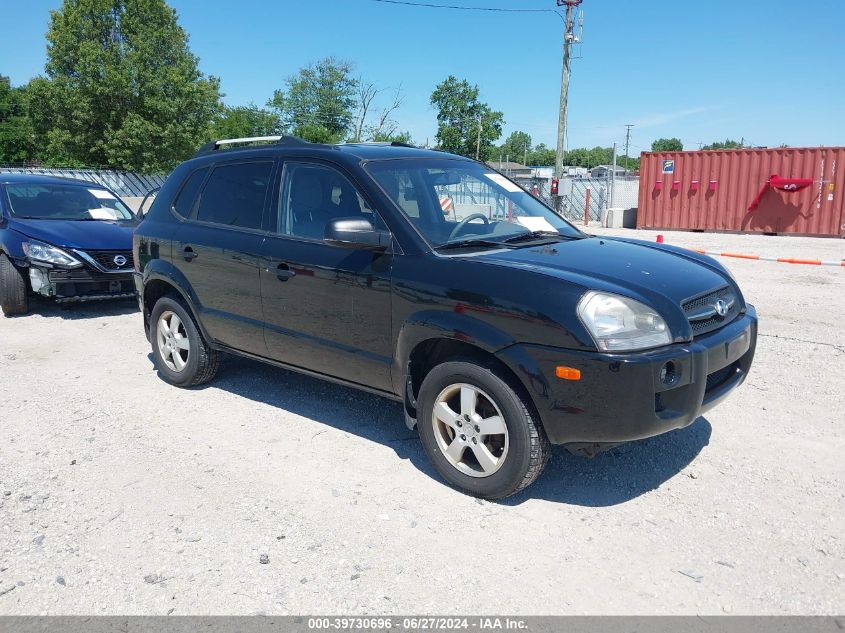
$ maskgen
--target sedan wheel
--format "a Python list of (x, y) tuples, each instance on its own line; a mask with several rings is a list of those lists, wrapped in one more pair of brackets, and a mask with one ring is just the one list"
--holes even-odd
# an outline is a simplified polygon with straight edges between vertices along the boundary
[(160, 316), (157, 323), (156, 335), (159, 352), (161, 357), (170, 370), (178, 373), (183, 371), (187, 365), (190, 357), (190, 342), (185, 327), (178, 315), (171, 311), (164, 311)]
[(460, 472), (471, 477), (488, 477), (498, 471), (506, 460), (509, 446), (509, 433), (499, 406), (487, 393), (470, 384), (459, 383), (447, 386), (436, 398), (431, 421), (438, 446), (449, 463)]

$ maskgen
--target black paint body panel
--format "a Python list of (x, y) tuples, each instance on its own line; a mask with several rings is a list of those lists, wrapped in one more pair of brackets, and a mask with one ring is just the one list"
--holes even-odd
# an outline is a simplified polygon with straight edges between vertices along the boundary
[[(205, 154), (176, 168), (135, 234), (136, 280), (147, 328), (150, 306), (145, 304), (145, 290), (164, 283), (184, 298), (198, 319), (202, 332), (214, 346), (400, 399), (405, 398), (409, 356), (420, 344), (437, 339), (456, 340), (499, 359), (522, 383), (553, 442), (617, 442), (650, 436), (688, 424), (744, 381), (755, 355), (757, 317), (726, 270), (712, 258), (664, 245), (617, 238), (586, 237), (536, 246), (484, 250), (438, 251), (431, 249), (363, 167), (367, 161), (450, 155), (409, 148), (344, 146), (280, 147), (271, 146)], [(282, 171), (287, 160), (333, 166), (351, 181), (393, 234), (393, 245), (384, 252), (357, 250), (277, 234), (274, 227)], [(170, 207), (182, 183), (198, 166), (239, 159), (271, 158), (277, 162), (262, 229), (249, 231), (202, 224), (176, 216)], [(656, 309), (665, 320), (675, 342), (659, 349), (633, 353), (600, 353), (575, 311), (579, 301), (589, 289), (625, 295)], [(734, 320), (707, 336), (694, 337), (681, 305), (688, 298), (725, 286), (732, 288), (741, 306)], [(660, 371), (670, 359), (679, 367), (681, 376), (671, 389), (660, 383)], [(581, 381), (565, 381), (554, 377), (557, 364), (581, 369)], [(190, 262), (181, 257), (188, 246), (197, 254)]]

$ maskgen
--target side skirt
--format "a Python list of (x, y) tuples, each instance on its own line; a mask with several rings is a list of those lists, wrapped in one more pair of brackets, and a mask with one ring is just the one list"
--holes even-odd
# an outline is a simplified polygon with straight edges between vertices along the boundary
[(356, 389), (395, 401), (399, 402), (403, 402), (403, 397), (398, 395), (371, 387), (307, 369), (235, 349), (219, 344), (211, 344), (211, 347), (230, 354), (254, 360), (284, 369), (292, 371), (329, 382)]

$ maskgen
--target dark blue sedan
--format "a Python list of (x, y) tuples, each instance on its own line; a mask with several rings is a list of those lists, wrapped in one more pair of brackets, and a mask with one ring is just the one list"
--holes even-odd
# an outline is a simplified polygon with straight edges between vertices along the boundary
[(32, 294), (62, 302), (71, 302), (134, 297), (132, 247), (132, 234), (139, 220), (113, 192), (101, 185), (77, 180), (26, 174), (0, 174), (0, 305), (5, 316), (27, 313)]

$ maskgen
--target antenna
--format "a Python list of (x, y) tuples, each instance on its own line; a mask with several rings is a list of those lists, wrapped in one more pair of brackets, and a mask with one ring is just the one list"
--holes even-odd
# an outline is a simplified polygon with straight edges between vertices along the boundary
[(579, 59), (583, 58), (582, 47), (583, 31), (584, 17), (583, 10), (580, 10), (577, 19), (577, 33), (573, 27), (573, 33), (569, 34), (567, 39), (573, 46), (577, 46), (577, 54), (572, 54), (572, 59)]

